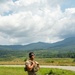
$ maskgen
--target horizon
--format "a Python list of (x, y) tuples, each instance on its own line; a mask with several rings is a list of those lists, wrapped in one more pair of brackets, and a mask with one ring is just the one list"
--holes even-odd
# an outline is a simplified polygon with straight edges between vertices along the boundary
[(40, 43), (50, 44), (54, 44), (60, 42), (61, 42), (67, 39), (72, 38), (72, 39), (75, 38), (75, 37), (70, 37), (66, 38), (62, 40), (51, 43), (49, 42), (45, 42), (39, 41), (30, 43), (24, 44), (10, 44), (4, 45), (4, 44), (0, 46), (7, 46), (10, 45), (8, 46), (19, 45), (26, 46), (27, 45)]
[(60, 0), (62, 1), (58, 0), (51, 0), (53, 1), (49, 0), (0, 0), (0, 45), (24, 45), (37, 42), (41, 41), (39, 42), (53, 43), (63, 40), (66, 38), (70, 37), (74, 37), (75, 35), (75, 0)]

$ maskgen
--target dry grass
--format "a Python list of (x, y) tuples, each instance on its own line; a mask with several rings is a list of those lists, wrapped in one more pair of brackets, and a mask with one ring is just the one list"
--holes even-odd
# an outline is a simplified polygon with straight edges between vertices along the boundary
[[(39, 65), (55, 65), (68, 66), (75, 66), (75, 62), (73, 60), (75, 59), (69, 58), (37, 58), (36, 61), (37, 61), (41, 64)], [(11, 61), (0, 61), (0, 65), (24, 65), (25, 63), (23, 59), (22, 60), (20, 59), (15, 59)]]

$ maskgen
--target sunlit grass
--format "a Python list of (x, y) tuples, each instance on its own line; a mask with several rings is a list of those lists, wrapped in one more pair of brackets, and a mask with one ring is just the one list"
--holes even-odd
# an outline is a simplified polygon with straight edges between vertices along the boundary
[[(0, 67), (0, 75), (27, 75), (27, 72), (25, 72), (23, 67)], [(54, 75), (75, 75), (75, 72), (65, 70), (57, 69), (53, 69), (45, 68), (41, 68), (37, 74), (40, 75), (47, 75), (45, 74)]]
[[(38, 61), (40, 65), (54, 65), (67, 66), (75, 66), (75, 59), (73, 58), (36, 58), (36, 61)], [(15, 58), (14, 60), (10, 61), (0, 61), (1, 66), (2, 64), (7, 65), (13, 65), (11, 64), (16, 65), (24, 65), (25, 64), (25, 60), (24, 62), (25, 58)]]

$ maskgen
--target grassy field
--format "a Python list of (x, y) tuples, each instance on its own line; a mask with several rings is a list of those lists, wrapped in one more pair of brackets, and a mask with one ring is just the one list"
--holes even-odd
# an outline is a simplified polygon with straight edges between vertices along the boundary
[(38, 60), (40, 64), (43, 65), (53, 65), (66, 66), (75, 66), (75, 59), (71, 58), (40, 58), (42, 59), (37, 59), (37, 62)]
[[(75, 75), (75, 72), (65, 70), (57, 69), (51, 69), (45, 68), (41, 68), (37, 74), (38, 75)], [(0, 75), (27, 75), (27, 72), (25, 72), (23, 67), (0, 67)]]
[[(40, 65), (54, 65), (67, 66), (75, 66), (75, 59), (73, 58), (36, 58), (36, 61), (38, 61)], [(26, 62), (23, 60), (25, 60), (24, 56), (23, 58), (17, 58), (13, 60), (9, 61), (0, 61), (0, 63), (1, 65), (6, 64), (10, 65), (8, 64), (14, 64), (19, 65), (17, 64), (22, 65)]]

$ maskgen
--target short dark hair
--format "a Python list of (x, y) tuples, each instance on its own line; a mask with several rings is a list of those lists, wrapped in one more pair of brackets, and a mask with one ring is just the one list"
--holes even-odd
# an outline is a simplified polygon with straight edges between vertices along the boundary
[(34, 54), (35, 56), (34, 52), (30, 52), (29, 55), (30, 59)]

